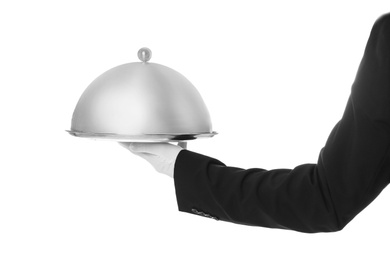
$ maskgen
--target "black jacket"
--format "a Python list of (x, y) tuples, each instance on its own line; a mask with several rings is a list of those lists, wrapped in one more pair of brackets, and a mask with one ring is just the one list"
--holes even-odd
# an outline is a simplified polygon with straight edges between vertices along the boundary
[(271, 170), (228, 167), (218, 160), (186, 150), (180, 151), (175, 166), (174, 179), (179, 210), (212, 218), (241, 224), (288, 229), (304, 232), (327, 232), (340, 230), (379, 195), (389, 182), (390, 172), (390, 14), (386, 14), (378, 19), (373, 26), (343, 117), (336, 125), (330, 134), (325, 146), (320, 152), (317, 164), (304, 164), (292, 169), (279, 169)]

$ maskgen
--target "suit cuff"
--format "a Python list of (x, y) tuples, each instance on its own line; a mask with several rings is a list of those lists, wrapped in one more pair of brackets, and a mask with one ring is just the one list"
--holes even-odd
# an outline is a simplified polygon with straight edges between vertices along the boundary
[(209, 165), (213, 164), (224, 166), (224, 164), (217, 160), (200, 154), (183, 149), (178, 155), (175, 163), (174, 174), (174, 180), (177, 202), (179, 211), (185, 212), (210, 218), (217, 220), (219, 220), (220, 216), (215, 215), (216, 208), (219, 208), (213, 197), (209, 186), (207, 177)]

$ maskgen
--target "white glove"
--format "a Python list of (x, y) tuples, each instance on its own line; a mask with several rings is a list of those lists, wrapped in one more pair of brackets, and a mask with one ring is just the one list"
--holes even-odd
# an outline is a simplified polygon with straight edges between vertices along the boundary
[(154, 167), (157, 172), (163, 173), (173, 178), (174, 172), (174, 168), (176, 159), (179, 153), (183, 148), (177, 145), (166, 143), (143, 143), (123, 142), (118, 143), (133, 153), (145, 159)]

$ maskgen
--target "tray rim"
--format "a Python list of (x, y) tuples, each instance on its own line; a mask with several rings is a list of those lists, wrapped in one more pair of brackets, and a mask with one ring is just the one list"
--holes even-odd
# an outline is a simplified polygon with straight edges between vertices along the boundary
[(175, 142), (195, 140), (199, 138), (210, 138), (218, 134), (218, 133), (214, 131), (210, 132), (194, 133), (187, 133), (165, 134), (151, 134), (129, 135), (122, 135), (111, 133), (98, 133), (86, 132), (71, 130), (64, 130), (71, 135), (77, 137), (91, 139), (106, 140), (128, 142)]

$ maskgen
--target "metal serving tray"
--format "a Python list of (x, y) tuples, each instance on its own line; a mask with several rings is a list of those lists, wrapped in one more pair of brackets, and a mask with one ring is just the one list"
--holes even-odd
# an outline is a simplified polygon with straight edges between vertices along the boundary
[(132, 135), (122, 135), (111, 133), (99, 133), (81, 132), (69, 130), (66, 130), (69, 134), (77, 137), (106, 140), (112, 141), (123, 142), (168, 142), (183, 141), (194, 140), (200, 138), (208, 138), (212, 137), (217, 134), (217, 132), (205, 133), (176, 134), (154, 134)]

